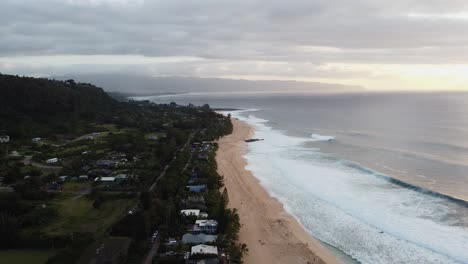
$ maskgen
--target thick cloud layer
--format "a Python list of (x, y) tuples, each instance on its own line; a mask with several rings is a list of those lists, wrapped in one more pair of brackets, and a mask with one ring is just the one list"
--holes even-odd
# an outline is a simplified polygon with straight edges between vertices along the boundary
[[(17, 70), (29, 72), (56, 74), (60, 70), (72, 71), (79, 68), (82, 63), (71, 60), (57, 67), (46, 63), (40, 64), (39, 56), (46, 60), (52, 56), (82, 55), (92, 60), (96, 55), (123, 56), (120, 60), (141, 56), (145, 62), (155, 57), (192, 58), (187, 61), (183, 59), (164, 63), (151, 63), (157, 70), (145, 68), (149, 63), (138, 64), (142, 70), (151, 74), (162, 75), (253, 76), (292, 78), (338, 78), (362, 74), (361, 69), (345, 73), (342, 68), (329, 66), (335, 64), (465, 64), (468, 60), (468, 1), (462, 0), (331, 0), (261, 1), (257, 0), (241, 1), (213, 0), (66, 0), (1, 0), (0, 5), (0, 71)], [(104, 70), (101, 64), (86, 62), (86, 69)], [(34, 57), (26, 63), (17, 61), (19, 56)], [(136, 69), (123, 63), (118, 70)], [(372, 73), (363, 73), (365, 78), (373, 77)], [(244, 74), (247, 65), (253, 70)]]

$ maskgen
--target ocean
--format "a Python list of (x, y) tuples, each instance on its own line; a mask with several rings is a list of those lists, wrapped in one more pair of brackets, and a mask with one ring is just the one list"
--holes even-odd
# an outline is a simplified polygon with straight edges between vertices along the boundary
[(237, 111), (224, 111), (254, 126), (256, 130), (254, 137), (266, 140), (248, 144), (247, 167), (260, 181), (270, 194), (282, 202), (286, 210), (296, 218), (310, 234), (329, 247), (347, 263), (468, 263), (468, 93), (361, 93), (339, 94), (275, 93), (200, 93), (137, 98), (157, 102), (201, 105), (206, 103), (213, 107), (242, 109)]

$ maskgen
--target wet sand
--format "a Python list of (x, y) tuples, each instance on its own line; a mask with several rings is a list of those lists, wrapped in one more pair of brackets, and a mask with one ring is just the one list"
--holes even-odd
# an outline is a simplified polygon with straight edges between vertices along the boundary
[(305, 231), (295, 218), (285, 212), (282, 204), (276, 199), (270, 196), (251, 172), (245, 169), (246, 161), (243, 156), (246, 152), (246, 146), (245, 139), (249, 139), (254, 134), (254, 128), (245, 123), (232, 118), (234, 128), (233, 133), (219, 140), (219, 147), (216, 158), (219, 172), (224, 177), (229, 196), (229, 207), (238, 209), (242, 227), (240, 233), (240, 242), (247, 244), (249, 252), (245, 259), (245, 263), (250, 264), (286, 263), (290, 264), (309, 263), (319, 264), (326, 263), (340, 263), (327, 249)]

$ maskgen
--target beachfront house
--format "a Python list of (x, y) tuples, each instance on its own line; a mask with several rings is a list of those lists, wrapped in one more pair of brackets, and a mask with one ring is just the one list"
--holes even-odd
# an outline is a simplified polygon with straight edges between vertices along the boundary
[(192, 232), (196, 234), (197, 233), (204, 232), (212, 234), (217, 232), (217, 229), (218, 223), (216, 220), (208, 219), (205, 219), (201, 220), (196, 220), (195, 224), (193, 228)]
[(194, 216), (199, 217), (200, 213), (200, 210), (196, 209), (184, 209), (186, 210), (181, 210), (180, 214), (184, 216)]
[(207, 189), (207, 185), (188, 185), (187, 188), (190, 192), (199, 193), (205, 192)]
[(1, 135), (0, 138), (0, 143), (8, 143), (10, 141), (10, 137), (7, 135)]
[(218, 255), (218, 250), (216, 246), (213, 246), (201, 244), (202, 245), (197, 245), (192, 247), (191, 250), (191, 255), (195, 255), (199, 254), (206, 255)]
[(185, 244), (199, 244), (212, 243), (216, 242), (217, 237), (216, 235), (202, 234), (195, 234), (187, 233), (182, 236), (182, 242)]

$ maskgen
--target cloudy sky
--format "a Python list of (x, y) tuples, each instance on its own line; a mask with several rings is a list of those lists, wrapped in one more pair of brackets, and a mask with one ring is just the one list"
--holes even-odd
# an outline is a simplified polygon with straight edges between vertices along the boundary
[(449, 90), (468, 90), (468, 0), (462, 0), (267, 0), (240, 0), (234, 1), (212, 0), (0, 0), (0, 72), (41, 76), (88, 73), (133, 73), (154, 76), (178, 75), (183, 76), (314, 81), (358, 85), (377, 90), (426, 89)]

